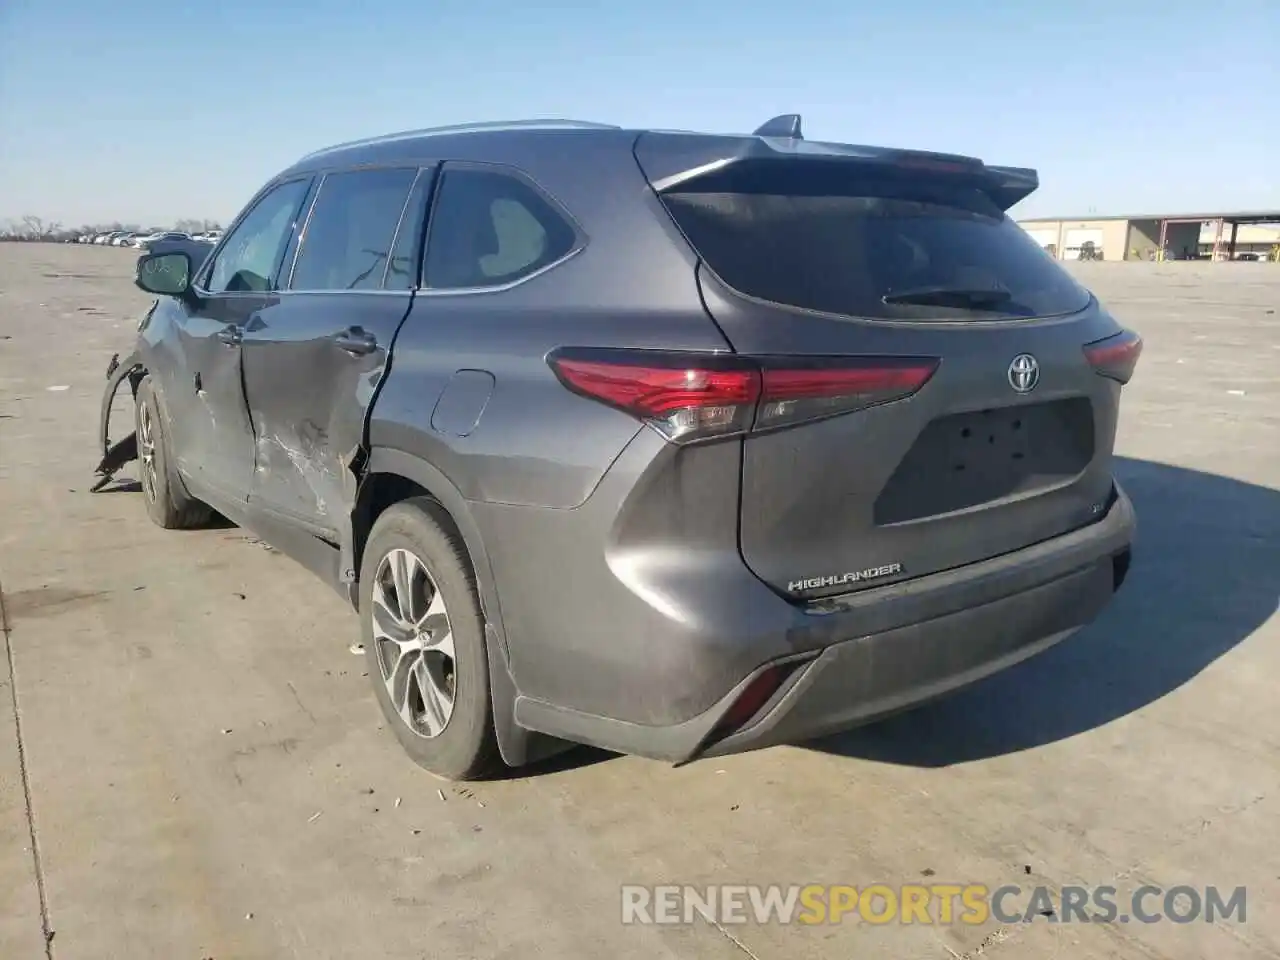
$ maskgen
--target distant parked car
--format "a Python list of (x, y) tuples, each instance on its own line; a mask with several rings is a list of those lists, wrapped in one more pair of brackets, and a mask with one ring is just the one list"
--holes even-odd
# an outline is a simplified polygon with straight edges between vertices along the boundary
[(135, 245), (145, 250), (150, 250), (157, 243), (164, 241), (182, 240), (187, 241), (194, 239), (185, 233), (176, 231), (169, 231), (150, 234), (144, 237), (139, 238), (139, 242)]
[(182, 233), (166, 233), (159, 238), (149, 243), (145, 250), (144, 256), (156, 255), (177, 252), (188, 254), (194, 266), (202, 265), (215, 245), (207, 241), (201, 241)]

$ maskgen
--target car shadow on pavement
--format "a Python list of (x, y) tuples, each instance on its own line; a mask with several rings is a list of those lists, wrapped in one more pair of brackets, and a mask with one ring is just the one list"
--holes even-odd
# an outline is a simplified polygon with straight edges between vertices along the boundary
[(1146, 461), (1116, 457), (1115, 473), (1135, 505), (1138, 521), (1132, 568), (1118, 595), (1094, 623), (1047, 652), (944, 699), (875, 724), (806, 744), (809, 749), (903, 765), (938, 767), (1012, 753), (1071, 737), (1133, 712), (1179, 688), (1247, 637), (1276, 612), (1280, 589), (1280, 491), (1212, 474)]
[[(112, 482), (94, 492), (99, 495), (118, 493), (143, 493), (142, 484), (137, 480), (125, 477), (111, 481)], [(213, 512), (208, 519), (193, 529), (215, 530), (232, 528), (237, 525), (219, 513)]]
[(131, 479), (122, 479), (124, 480), (114, 481), (94, 492), (98, 494), (125, 493), (141, 493), (143, 489), (142, 485), (139, 481)]

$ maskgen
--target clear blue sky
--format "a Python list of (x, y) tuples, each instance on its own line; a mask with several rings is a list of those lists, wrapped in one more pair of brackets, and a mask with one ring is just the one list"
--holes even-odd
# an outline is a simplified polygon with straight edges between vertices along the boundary
[(513, 0), (0, 0), (0, 219), (30, 213), (72, 224), (120, 219), (158, 224), (185, 216), (228, 219), (260, 184), (300, 155), (336, 141), (401, 129), (481, 119), (562, 116), (630, 124), (745, 132), (775, 113), (801, 112), (808, 137), (960, 152), (1041, 170), (1042, 188), (1016, 211), (1026, 216), (1280, 207), (1280, 2), (1276, 0), (875, 0), (524, 2)]

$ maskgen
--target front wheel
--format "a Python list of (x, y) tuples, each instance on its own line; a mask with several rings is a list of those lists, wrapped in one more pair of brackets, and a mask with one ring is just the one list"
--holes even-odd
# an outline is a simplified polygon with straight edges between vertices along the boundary
[(432, 499), (416, 498), (392, 506), (379, 517), (372, 530), (361, 562), (359, 607), (368, 672), (383, 713), (404, 750), (419, 766), (451, 780), (477, 779), (498, 765), (481, 609), (466, 550), (443, 510)]
[(141, 485), (148, 514), (155, 523), (164, 529), (179, 529), (195, 527), (207, 523), (212, 514), (208, 506), (188, 495), (171, 460), (160, 403), (150, 376), (143, 378), (136, 391), (135, 404), (135, 425)]

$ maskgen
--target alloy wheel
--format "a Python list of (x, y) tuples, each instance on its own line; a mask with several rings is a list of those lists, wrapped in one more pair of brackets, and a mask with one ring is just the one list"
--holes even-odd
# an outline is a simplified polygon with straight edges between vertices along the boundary
[(456, 670), (453, 635), (444, 599), (422, 560), (406, 548), (390, 550), (379, 562), (372, 591), (372, 630), (380, 673), (394, 709), (409, 729), (425, 739), (441, 735), (451, 719), (456, 696)]
[(154, 502), (157, 498), (157, 470), (155, 457), (156, 449), (154, 424), (150, 404), (144, 401), (139, 408), (138, 439), (139, 452), (142, 469), (142, 482), (144, 493), (148, 500)]

